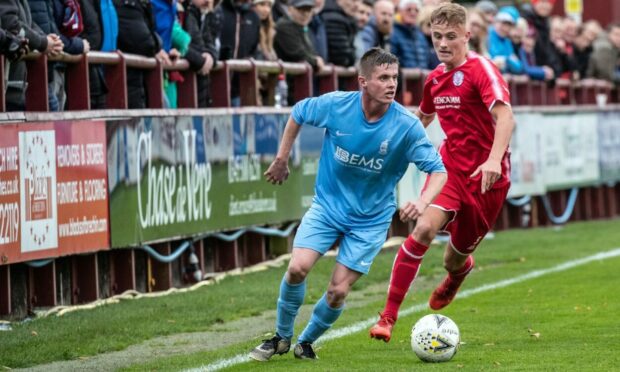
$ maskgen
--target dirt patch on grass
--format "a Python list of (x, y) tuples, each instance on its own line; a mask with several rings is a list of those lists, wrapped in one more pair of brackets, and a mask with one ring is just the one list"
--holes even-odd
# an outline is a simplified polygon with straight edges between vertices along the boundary
[[(28, 370), (45, 372), (58, 371), (109, 371), (153, 361), (154, 359), (214, 350), (254, 339), (259, 343), (261, 339), (270, 336), (274, 329), (276, 314), (275, 310), (270, 310), (256, 316), (239, 319), (235, 321), (213, 325), (207, 332), (182, 333), (152, 339), (129, 347), (120, 351), (105, 353), (69, 361), (59, 361), (28, 368)], [(362, 307), (385, 298), (387, 283), (377, 283), (358, 291), (352, 292), (347, 299), (347, 305), (348, 309)], [(301, 307), (297, 320), (303, 324), (308, 321), (314, 304), (308, 304)]]

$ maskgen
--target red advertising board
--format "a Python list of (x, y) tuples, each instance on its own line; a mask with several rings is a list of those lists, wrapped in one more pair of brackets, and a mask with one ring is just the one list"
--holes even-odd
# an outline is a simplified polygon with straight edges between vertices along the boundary
[(93, 121), (8, 124), (0, 126), (0, 264), (6, 264), (100, 250), (109, 248), (109, 229), (105, 122)]

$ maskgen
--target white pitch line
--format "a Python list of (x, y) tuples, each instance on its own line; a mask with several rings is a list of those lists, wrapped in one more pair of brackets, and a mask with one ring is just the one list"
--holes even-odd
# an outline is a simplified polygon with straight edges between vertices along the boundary
[[(620, 256), (620, 247), (612, 250), (598, 253), (590, 256), (575, 260), (569, 261), (547, 269), (537, 270), (509, 279), (504, 280), (494, 283), (483, 285), (479, 287), (463, 291), (458, 293), (457, 298), (461, 299), (469, 297), (475, 294), (509, 286), (518, 283), (543, 276), (549, 274), (563, 271), (592, 262)], [(349, 326), (329, 331), (317, 340), (317, 344), (323, 343), (327, 341), (344, 337), (361, 331), (367, 329), (376, 322), (376, 316), (363, 321), (360, 321)], [(186, 372), (209, 372), (231, 367), (238, 364), (249, 362), (250, 360), (246, 352), (245, 354), (239, 354), (231, 358), (219, 360), (213, 363), (193, 369), (186, 370)], [(428, 309), (427, 303), (420, 303), (399, 312), (399, 317), (405, 316)]]

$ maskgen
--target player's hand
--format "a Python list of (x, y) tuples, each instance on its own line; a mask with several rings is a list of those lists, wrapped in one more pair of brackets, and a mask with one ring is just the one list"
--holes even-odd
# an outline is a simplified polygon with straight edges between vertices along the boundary
[(272, 163), (264, 174), (264, 175), (269, 183), (281, 185), (288, 177), (289, 175), (288, 161), (276, 158)]
[(493, 159), (489, 159), (482, 164), (471, 174), (470, 178), (475, 178), (478, 174), (482, 173), (481, 186), (481, 193), (483, 194), (491, 189), (495, 182), (501, 178), (501, 165), (499, 161)]
[(413, 202), (408, 202), (401, 208), (399, 212), (399, 216), (402, 222), (407, 222), (413, 220), (415, 220), (421, 216), (428, 206), (430, 204), (420, 199)]

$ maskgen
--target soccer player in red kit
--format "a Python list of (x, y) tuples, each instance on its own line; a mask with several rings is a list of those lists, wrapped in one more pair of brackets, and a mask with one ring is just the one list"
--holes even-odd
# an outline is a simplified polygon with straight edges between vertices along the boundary
[[(470, 35), (466, 28), (466, 9), (459, 4), (445, 3), (432, 12), (431, 19), (431, 30), (433, 45), (441, 64), (431, 72), (425, 82), (422, 103), (416, 113), (426, 128), (437, 114), (441, 126), (447, 137), (439, 149), (448, 173), (448, 180), (442, 191), (432, 204), (428, 205), (417, 220), (414, 230), (399, 249), (392, 270), (386, 305), (378, 322), (370, 329), (370, 337), (388, 342), (402, 302), (418, 272), (421, 261), (436, 233), (442, 229), (451, 235), (444, 254), (444, 266), (449, 273), (431, 295), (429, 305), (434, 310), (442, 309), (452, 301), (464, 279), (474, 266), (473, 253), (480, 241), (492, 227), (504, 203), (510, 184), (510, 167), (508, 147), (514, 126), (509, 90), (498, 69), (486, 58), (469, 51), (467, 47)], [(406, 204), (401, 214), (412, 206)]]

